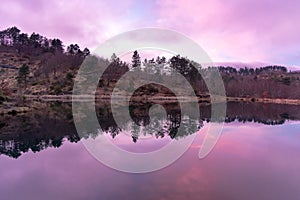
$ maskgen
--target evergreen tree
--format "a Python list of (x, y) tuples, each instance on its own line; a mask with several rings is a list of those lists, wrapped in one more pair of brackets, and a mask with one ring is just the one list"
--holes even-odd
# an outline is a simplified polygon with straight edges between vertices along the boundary
[(51, 40), (51, 46), (54, 51), (55, 52), (59, 53), (63, 53), (64, 49), (63, 48), (63, 44), (61, 40), (59, 39), (55, 39)]
[(132, 58), (132, 67), (135, 69), (140, 69), (141, 65), (140, 57), (137, 51), (134, 51)]
[(118, 62), (120, 61), (118, 57), (117, 57), (115, 53), (113, 53), (111, 57), (110, 62), (114, 63), (115, 62), (119, 63)]
[(80, 48), (78, 44), (70, 44), (67, 48), (67, 53), (71, 55), (75, 55), (79, 53), (80, 52), (81, 52)]
[(90, 55), (90, 50), (87, 48), (86, 47), (83, 51), (84, 58), (85, 57), (87, 56)]
[(19, 84), (24, 84), (25, 88), (27, 87), (27, 84), (29, 72), (29, 66), (25, 64), (24, 63), (20, 69), (19, 69), (18, 73), (17, 80)]

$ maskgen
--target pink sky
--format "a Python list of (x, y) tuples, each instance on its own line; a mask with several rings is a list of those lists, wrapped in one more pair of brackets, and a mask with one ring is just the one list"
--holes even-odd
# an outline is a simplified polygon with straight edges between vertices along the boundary
[(0, 8), (0, 30), (15, 25), (23, 31), (28, 33), (37, 32), (50, 38), (56, 37), (62, 39), (66, 45), (77, 42), (81, 47), (95, 48), (107, 39), (122, 32), (145, 27), (156, 27), (172, 29), (182, 33), (199, 43), (207, 52), (214, 62), (260, 62), (300, 66), (300, 24), (298, 20), (300, 16), (300, 1), (294, 0), (279, 1), (263, 0), (230, 0), (226, 1), (216, 0), (207, 1), (201, 0), (181, 0), (147, 1), (129, 0), (119, 1), (115, 0), (109, 1), (102, 1), (98, 0), (88, 1), (77, 0), (71, 1), (64, 0), (60, 1), (32, 0), (25, 1), (19, 0), (2, 0)]

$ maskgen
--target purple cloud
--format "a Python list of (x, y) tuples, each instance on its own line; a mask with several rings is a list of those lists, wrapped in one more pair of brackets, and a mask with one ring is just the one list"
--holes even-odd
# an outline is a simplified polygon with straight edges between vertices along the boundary
[[(263, 0), (259, 1), (245, 0), (241, 1), (235, 0), (224, 1), (216, 0), (209, 1), (197, 0), (169, 0), (152, 2), (131, 0), (119, 1), (88, 1), (76, 0), (71, 2), (66, 0), (60, 1), (31, 0), (27, 1), (15, 0), (3, 0), (0, 9), (0, 29), (15, 25), (27, 33), (37, 32), (47, 36), (61, 38), (66, 44), (77, 43), (82, 47), (87, 46), (92, 49), (105, 40), (119, 33), (142, 27), (154, 27), (169, 28), (183, 33), (195, 40), (206, 50), (214, 61), (234, 61), (251, 62), (258, 61), (262, 62), (295, 65), (299, 65), (300, 49), (298, 44), (300, 40), (300, 26), (298, 22), (300, 15), (300, 2), (296, 0), (284, 1), (277, 1)], [(163, 41), (165, 37), (157, 38)]]
[(256, 1), (246, 0), (242, 1), (232, 0), (226, 1), (226, 3), (219, 0), (207, 1), (188, 1), (179, 0), (175, 1), (164, 1), (160, 3), (158, 13), (161, 25), (181, 31), (199, 42), (210, 54), (214, 60), (221, 61), (229, 61), (233, 59), (243, 61), (283, 62), (281, 63), (300, 64), (299, 60), (290, 60), (292, 55), (299, 54), (299, 49), (297, 45), (300, 41), (300, 26), (298, 22), (300, 15), (298, 11), (300, 5), (300, 1), (272, 1), (268, 0)]

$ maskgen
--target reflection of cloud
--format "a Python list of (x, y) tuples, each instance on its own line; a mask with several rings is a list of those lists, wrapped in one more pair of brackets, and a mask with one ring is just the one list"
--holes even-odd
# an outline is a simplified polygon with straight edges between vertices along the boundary
[(112, 143), (120, 148), (130, 152), (143, 153), (151, 152), (154, 151), (158, 150), (168, 144), (172, 139), (168, 136), (167, 135), (163, 138), (156, 138), (155, 136), (151, 135), (143, 136), (143, 135), (138, 139), (137, 143), (133, 143), (131, 135), (131, 132), (128, 133), (120, 132), (116, 137), (112, 139), (111, 136), (107, 135), (100, 135), (97, 137), (107, 137)]
[(294, 142), (294, 140), (299, 141), (295, 136), (296, 130), (297, 125), (269, 126), (262, 125), (257, 127), (256, 124), (250, 124), (237, 127), (230, 124), (225, 126), (226, 134), (222, 135), (215, 148), (209, 156), (204, 159), (200, 160), (195, 159), (198, 149), (193, 148), (174, 164), (163, 171), (157, 173), (161, 175), (167, 173), (168, 181), (162, 182), (160, 193), (165, 195), (166, 199), (250, 199), (279, 199), (287, 197), (293, 199), (299, 196), (300, 194), (297, 188), (300, 179), (298, 171), (300, 164), (300, 160), (297, 154), (300, 150), (299, 142)]
[[(130, 177), (126, 175), (109, 169), (100, 164), (93, 158), (89, 154), (81, 143), (73, 144), (67, 142), (58, 149), (53, 148), (49, 148), (41, 152), (35, 154), (31, 152), (24, 155), (17, 160), (14, 160), (3, 156), (0, 160), (1, 175), (0, 190), (3, 199), (56, 199), (60, 200), (67, 199), (107, 199), (116, 192), (116, 187), (125, 189), (117, 192), (121, 195), (126, 195), (126, 190), (130, 189), (124, 183), (131, 182)], [(110, 180), (120, 180), (119, 184)]]
[[(76, 144), (67, 142), (58, 149), (50, 148), (35, 154), (30, 152), (16, 160), (6, 157), (0, 159), (1, 180), (0, 185), (1, 198), (6, 199), (131, 199), (172, 199), (176, 200), (195, 199), (243, 199), (247, 200), (258, 199), (296, 199), (300, 196), (299, 187), (300, 176), (298, 172), (300, 165), (299, 154), (300, 150), (299, 141), (299, 122), (280, 126), (270, 126), (250, 124), (237, 127), (231, 124), (225, 124), (226, 133), (222, 135), (212, 153), (204, 159), (199, 160), (197, 156), (199, 149), (191, 148), (178, 160), (173, 164), (157, 172), (142, 174), (131, 174), (121, 173), (106, 167), (90, 156), (84, 147), (80, 142)], [(197, 145), (202, 140), (204, 135), (201, 131), (207, 129), (205, 127), (199, 131), (199, 136), (193, 144)]]

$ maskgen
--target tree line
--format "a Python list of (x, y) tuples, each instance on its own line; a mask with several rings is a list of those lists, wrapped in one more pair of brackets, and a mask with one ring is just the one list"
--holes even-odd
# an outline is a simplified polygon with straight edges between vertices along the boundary
[(48, 52), (57, 53), (66, 53), (71, 55), (75, 55), (86, 56), (90, 54), (90, 52), (88, 48), (83, 48), (85, 49), (81, 50), (78, 44), (71, 44), (65, 49), (64, 50), (64, 45), (62, 41), (59, 38), (49, 39), (46, 37), (34, 32), (30, 35), (26, 33), (22, 33), (21, 30), (14, 26), (6, 29), (2, 31), (0, 31), (0, 45), (3, 46), (14, 47), (16, 48), (18, 52), (22, 52), (29, 53), (34, 49), (40, 49), (42, 53)]
[[(169, 59), (157, 56), (156, 58), (146, 59), (142, 62), (138, 51), (133, 51), (131, 63), (124, 63), (114, 54), (111, 59), (115, 64), (107, 71), (106, 77), (108, 82), (114, 82), (117, 70), (122, 68), (120, 76), (128, 71), (143, 71), (149, 75), (153, 75), (153, 79), (159, 79), (160, 76), (167, 76), (165, 80), (175, 78), (171, 75), (174, 73), (179, 73), (187, 79), (193, 88), (196, 95), (200, 96), (209, 92), (204, 80), (204, 77), (213, 77), (211, 73), (217, 70), (211, 70), (217, 68), (223, 80), (227, 96), (232, 97), (261, 98), (286, 98), (295, 99), (300, 98), (300, 93), (299, 89), (300, 83), (300, 72), (288, 72), (286, 67), (277, 65), (254, 68), (243, 67), (238, 69), (230, 66), (211, 66), (204, 68), (200, 64), (179, 55), (173, 56)], [(122, 66), (117, 64), (122, 62)], [(147, 78), (142, 76), (138, 78)]]
[[(299, 84), (299, 73), (290, 74), (285, 66), (268, 66), (257, 68), (251, 68), (245, 67), (237, 69), (230, 66), (220, 66), (216, 67), (212, 66), (205, 68), (200, 64), (180, 55), (173, 56), (168, 59), (163, 56), (154, 58), (142, 59), (138, 51), (133, 51), (131, 63), (123, 61), (114, 54), (111, 56), (110, 60), (97, 57), (93, 58), (96, 60), (102, 59), (101, 63), (105, 63), (110, 66), (104, 72), (102, 82), (98, 85), (108, 88), (112, 87), (114, 82), (124, 74), (129, 71), (143, 71), (157, 79), (163, 76), (167, 76), (167, 79), (174, 79), (173, 73), (179, 73), (185, 77), (194, 89), (196, 95), (201, 95), (209, 93), (203, 77), (210, 77), (212, 69), (218, 69), (222, 77), (226, 91), (227, 96), (235, 97), (280, 98), (300, 98)], [(73, 79), (79, 67), (90, 52), (87, 48), (81, 49), (78, 44), (71, 44), (65, 48), (63, 43), (59, 38), (49, 39), (37, 33), (30, 34), (22, 33), (16, 26), (0, 31), (0, 50), (9, 48), (15, 50), (18, 54), (27, 55), (32, 60), (38, 60), (38, 66), (33, 67), (29, 64), (25, 64), (19, 68), (19, 72), (17, 78), (19, 83), (26, 87), (31, 84), (40, 83), (49, 88), (52, 94), (59, 94), (72, 91)], [(131, 81), (129, 85), (133, 86), (135, 81)], [(32, 74), (31, 80), (29, 82), (29, 74)]]

